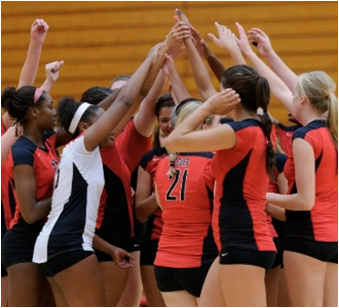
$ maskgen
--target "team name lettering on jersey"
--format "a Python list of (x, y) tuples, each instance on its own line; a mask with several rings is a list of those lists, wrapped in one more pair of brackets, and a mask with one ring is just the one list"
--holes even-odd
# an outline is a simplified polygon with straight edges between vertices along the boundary
[(189, 160), (191, 159), (187, 158), (177, 158), (175, 161), (175, 166), (188, 166), (189, 164)]

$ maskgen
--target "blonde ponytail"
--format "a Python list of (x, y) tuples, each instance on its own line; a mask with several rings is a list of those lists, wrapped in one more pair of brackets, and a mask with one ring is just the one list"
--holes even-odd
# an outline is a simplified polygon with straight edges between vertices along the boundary
[(175, 178), (173, 177), (177, 175), (177, 172), (174, 167), (175, 167), (175, 162), (177, 155), (176, 153), (169, 153), (170, 167), (168, 173), (167, 171), (167, 175), (168, 175), (170, 179)]

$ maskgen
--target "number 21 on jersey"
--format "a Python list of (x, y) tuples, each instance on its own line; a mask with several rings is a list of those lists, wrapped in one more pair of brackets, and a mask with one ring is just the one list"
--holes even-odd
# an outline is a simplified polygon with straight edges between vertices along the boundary
[(185, 195), (188, 172), (188, 169), (183, 170), (175, 169), (177, 173), (174, 178), (172, 183), (167, 191), (165, 199), (167, 200), (165, 201), (177, 201), (179, 196), (180, 201), (185, 201)]

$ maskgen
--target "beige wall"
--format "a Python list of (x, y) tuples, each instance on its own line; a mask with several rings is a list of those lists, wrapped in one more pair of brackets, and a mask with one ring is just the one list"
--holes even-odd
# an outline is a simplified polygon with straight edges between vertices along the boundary
[[(237, 20), (246, 29), (253, 27), (262, 28), (270, 37), (275, 50), (290, 67), (297, 73), (315, 70), (325, 70), (337, 83), (338, 79), (338, 3), (322, 1), (316, 2), (236, 2), (230, 1), (216, 2), (212, 1), (200, 2), (190, 1), (174, 2), (109, 2), (90, 1), (86, 2), (18, 2), (1, 2), (1, 90), (8, 86), (16, 86), (29, 44), (31, 23), (37, 18), (44, 18), (50, 27), (43, 49), (39, 70), (35, 85), (41, 85), (44, 79), (44, 64), (56, 60), (64, 60), (65, 64), (61, 71), (59, 80), (50, 93), (56, 103), (62, 95), (72, 95), (78, 100), (84, 90), (92, 86), (108, 86), (113, 78), (120, 73), (132, 74), (144, 58), (150, 47), (163, 40), (173, 24), (174, 9), (179, 8), (188, 15), (190, 21), (208, 42), (211, 49), (227, 66), (231, 64), (228, 54), (214, 46), (207, 36), (208, 31), (216, 34), (214, 20), (228, 27), (233, 31), (237, 31), (234, 24)], [(186, 55), (182, 54), (176, 61), (177, 68), (192, 96), (199, 97)], [(272, 99), (271, 113), (286, 124), (285, 111), (277, 101)], [(218, 87), (218, 81), (213, 77), (214, 85)]]

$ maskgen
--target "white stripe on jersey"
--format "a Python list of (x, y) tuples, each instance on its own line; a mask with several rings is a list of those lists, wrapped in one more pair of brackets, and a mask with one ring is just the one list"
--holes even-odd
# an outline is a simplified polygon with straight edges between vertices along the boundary
[[(52, 207), (48, 219), (36, 241), (33, 257), (33, 262), (38, 263), (48, 262), (48, 258), (58, 252), (58, 248), (65, 250), (65, 248), (69, 247), (82, 245), (83, 250), (88, 251), (93, 251), (92, 244), (100, 199), (104, 184), (103, 166), (98, 146), (93, 152), (86, 151), (84, 144), (84, 137), (83, 135), (78, 138), (67, 145), (64, 149), (61, 158), (58, 170), (55, 176), (55, 186), (52, 199)], [(84, 213), (85, 219), (74, 214), (74, 212), (79, 213)], [(70, 240), (70, 234), (74, 235), (81, 234), (82, 236), (73, 236)], [(56, 245), (52, 244), (55, 242), (59, 243)], [(67, 210), (67, 214), (63, 213)]]

